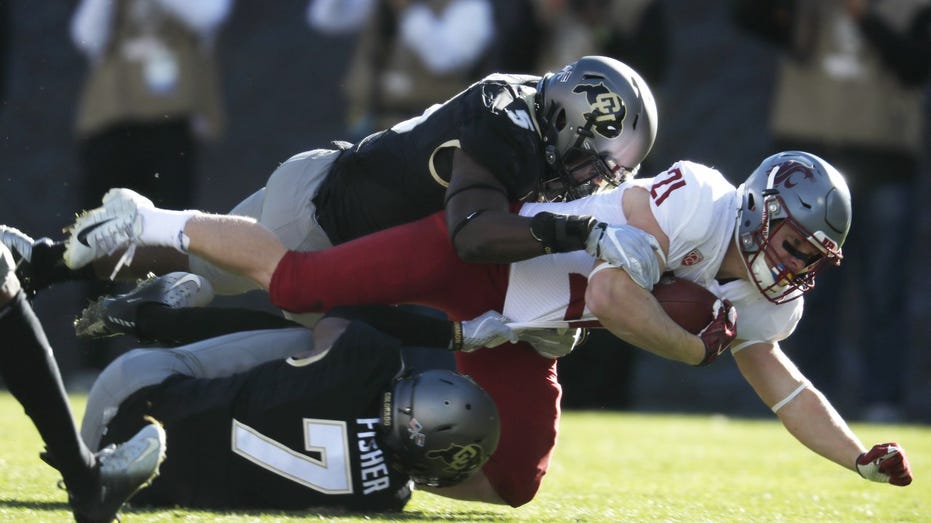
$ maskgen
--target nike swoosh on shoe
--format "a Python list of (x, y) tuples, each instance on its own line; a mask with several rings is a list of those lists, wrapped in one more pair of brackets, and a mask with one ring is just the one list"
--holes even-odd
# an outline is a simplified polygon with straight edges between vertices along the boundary
[(149, 438), (146, 442), (146, 447), (134, 460), (134, 462), (139, 462), (143, 460), (148, 457), (152, 453), (157, 451), (161, 446), (160, 442)]
[(198, 290), (201, 288), (201, 284), (200, 279), (196, 276), (189, 274), (184, 276), (179, 279), (169, 287), (168, 292), (176, 288), (189, 281), (193, 282)]
[(116, 218), (111, 217), (86, 227), (77, 233), (76, 237), (79, 242), (87, 247), (91, 247), (87, 241), (86, 237), (96, 229), (115, 219)]

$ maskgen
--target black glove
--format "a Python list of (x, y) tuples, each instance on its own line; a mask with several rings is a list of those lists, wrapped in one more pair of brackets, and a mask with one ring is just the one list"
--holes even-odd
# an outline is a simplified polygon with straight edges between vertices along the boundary
[(530, 229), (532, 236), (542, 244), (543, 253), (548, 254), (562, 252), (570, 252), (585, 249), (587, 239), (591, 230), (599, 222), (591, 216), (559, 215), (547, 212), (542, 212), (533, 216), (531, 220)]

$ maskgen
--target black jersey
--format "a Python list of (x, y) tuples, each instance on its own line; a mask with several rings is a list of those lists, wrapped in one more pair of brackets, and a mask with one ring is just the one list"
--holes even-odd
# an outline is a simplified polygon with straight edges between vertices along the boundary
[(120, 441), (132, 435), (141, 424), (142, 416), (148, 414), (162, 422), (166, 428), (168, 453), (158, 478), (134, 498), (133, 504), (148, 506), (182, 506), (208, 508), (266, 508), (297, 510), (315, 506), (338, 506), (355, 510), (400, 510), (410, 498), (410, 478), (392, 468), (375, 437), (383, 394), (401, 368), (400, 342), (360, 322), (353, 322), (323, 359), (302, 367), (283, 361), (270, 362), (229, 378), (201, 379), (177, 376), (139, 391), (122, 403), (117, 417), (109, 424), (105, 442)]
[(390, 129), (373, 134), (345, 151), (335, 163), (315, 198), (318, 221), (333, 243), (338, 244), (373, 232), (418, 219), (443, 209), (445, 191), (450, 178), (451, 150), (457, 146), (494, 174), (507, 190), (509, 199), (518, 200), (532, 192), (548, 167), (544, 159), (542, 142), (534, 118), (533, 101), (539, 76), (495, 74), (485, 78), (443, 104), (430, 107), (421, 116), (399, 123)]

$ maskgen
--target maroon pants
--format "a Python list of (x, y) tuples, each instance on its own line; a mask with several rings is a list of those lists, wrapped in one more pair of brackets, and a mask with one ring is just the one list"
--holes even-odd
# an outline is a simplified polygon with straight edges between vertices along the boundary
[[(467, 320), (490, 310), (502, 311), (508, 280), (509, 265), (465, 263), (459, 259), (449, 242), (444, 216), (441, 212), (426, 218), (379, 232), (323, 251), (311, 252), (289, 252), (278, 265), (270, 286), (271, 301), (280, 307), (293, 312), (323, 312), (335, 306), (348, 305), (414, 303), (443, 310), (453, 320)], [(496, 401), (502, 425), (498, 448), (483, 470), (498, 494), (512, 506), (522, 505), (533, 498), (547, 469), (556, 440), (561, 389), (557, 380), (556, 361), (540, 356), (526, 343), (456, 354), (457, 370), (474, 378)]]

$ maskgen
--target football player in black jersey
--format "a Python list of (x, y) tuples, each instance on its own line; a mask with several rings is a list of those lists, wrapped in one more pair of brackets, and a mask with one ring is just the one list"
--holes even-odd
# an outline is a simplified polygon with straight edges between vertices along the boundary
[[(609, 262), (618, 262), (606, 254), (604, 229), (593, 229), (594, 223), (586, 217), (542, 213), (532, 218), (510, 213), (512, 203), (519, 200), (572, 199), (608, 182), (615, 184), (635, 171), (654, 143), (657, 124), (656, 106), (649, 87), (634, 70), (612, 58), (588, 56), (544, 76), (492, 74), (444, 103), (431, 106), (422, 115), (365, 138), (358, 145), (341, 144), (335, 149), (310, 150), (292, 157), (272, 173), (265, 186), (235, 207), (230, 214), (249, 216), (274, 232), (289, 250), (318, 250), (444, 210), (451, 242), (461, 258), (468, 261), (506, 263), (553, 252), (584, 250)], [(114, 252), (105, 244), (87, 240), (92, 235), (108, 231), (95, 223), (74, 231), (66, 243), (36, 242), (14, 229), (0, 228), (0, 239), (30, 263), (23, 264), (30, 291), (35, 291), (52, 282), (68, 279), (111, 276), (136, 254), (134, 264), (120, 275), (137, 278), (151, 271), (161, 274), (186, 269), (206, 277), (219, 294), (236, 294), (259, 288), (251, 279), (231, 274), (197, 257), (182, 255), (171, 249), (145, 249)], [(481, 499), (518, 506), (532, 499), (540, 485), (552, 448), (533, 449), (514, 441), (493, 470), (486, 467)], [(654, 239), (645, 248), (659, 248)], [(512, 364), (488, 362), (490, 367)], [(167, 223), (164, 230), (179, 229)], [(236, 241), (227, 246), (238, 250)]]
[[(287, 359), (278, 358), (256, 365), (244, 361), (242, 372), (214, 359), (228, 359), (229, 352), (212, 344), (194, 344), (172, 349), (136, 349), (119, 357), (104, 370), (90, 392), (82, 433), (92, 447), (132, 434), (148, 415), (164, 423), (171, 451), (161, 469), (161, 476), (134, 498), (134, 505), (221, 508), (305, 509), (316, 506), (332, 506), (365, 511), (401, 510), (410, 497), (410, 480), (426, 487), (442, 489), (460, 482), (484, 464), (496, 447), (500, 427), (494, 401), (469, 378), (446, 370), (404, 370), (400, 351), (403, 344), (449, 345), (452, 337), (448, 322), (397, 311), (391, 318), (364, 308), (334, 311), (314, 328), (312, 349)], [(273, 336), (310, 336), (305, 328), (275, 329)], [(226, 337), (232, 345), (250, 342), (233, 333)], [(240, 333), (255, 339), (259, 332)]]
[[(450, 240), (465, 261), (506, 263), (560, 250), (587, 248), (591, 223), (560, 217), (531, 224), (531, 219), (509, 213), (512, 201), (574, 199), (605, 183), (616, 184), (635, 172), (653, 145), (657, 126), (657, 109), (651, 92), (645, 81), (630, 67), (610, 57), (588, 56), (544, 76), (492, 74), (445, 102), (426, 109), (422, 115), (366, 137), (357, 144), (335, 143), (336, 149), (313, 149), (293, 156), (274, 171), (264, 187), (236, 206), (229, 214), (251, 216), (277, 234), (289, 250), (318, 250), (446, 209)], [(63, 245), (36, 244), (13, 229), (2, 228), (0, 239), (31, 264), (21, 272), (30, 291), (67, 278), (92, 277), (90, 269), (75, 275), (61, 264)], [(138, 256), (130, 271), (134, 277), (185, 269), (206, 276), (222, 295), (256, 289), (254, 282), (230, 274), (198, 258), (170, 259), (169, 254)], [(74, 270), (108, 254), (77, 238), (68, 250), (67, 266)], [(114, 260), (94, 263), (96, 275), (111, 276)]]

